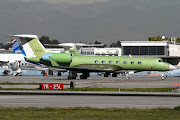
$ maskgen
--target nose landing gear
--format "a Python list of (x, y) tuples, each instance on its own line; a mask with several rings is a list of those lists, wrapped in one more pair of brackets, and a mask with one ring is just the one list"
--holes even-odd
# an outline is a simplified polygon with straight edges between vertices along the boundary
[(164, 71), (161, 75), (161, 80), (163, 80), (168, 77), (167, 76)]
[(129, 72), (125, 72), (126, 78), (128, 81), (130, 79), (129, 74)]

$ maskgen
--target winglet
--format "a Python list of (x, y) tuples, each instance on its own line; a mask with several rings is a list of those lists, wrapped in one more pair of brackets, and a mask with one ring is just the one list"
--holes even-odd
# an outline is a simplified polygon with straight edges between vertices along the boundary
[(49, 57), (50, 61), (53, 67), (60, 67), (60, 66), (50, 55)]
[(77, 50), (76, 45), (73, 43), (65, 43), (61, 44), (57, 44), (62, 47), (66, 50), (68, 50), (70, 54), (76, 55), (80, 55), (78, 51)]

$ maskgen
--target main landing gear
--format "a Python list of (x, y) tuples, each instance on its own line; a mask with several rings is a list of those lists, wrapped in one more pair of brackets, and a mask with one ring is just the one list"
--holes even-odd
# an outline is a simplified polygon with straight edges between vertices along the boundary
[[(75, 71), (69, 71), (68, 79), (76, 79), (77, 75), (77, 72)], [(89, 73), (90, 72), (83, 72), (81, 76), (80, 74), (80, 79), (86, 79), (90, 76)]]
[(60, 71), (58, 71), (57, 76), (61, 76), (62, 75)]
[[(106, 73), (105, 72), (104, 77), (109, 77), (110, 73)], [(117, 77), (117, 73), (112, 73), (112, 77)]]
[(90, 76), (89, 73), (90, 72), (83, 72), (81, 76), (80, 74), (80, 79), (86, 79)]
[(76, 79), (77, 75), (77, 72), (75, 71), (69, 71), (68, 79)]
[(53, 72), (54, 71), (50, 70), (48, 71), (48, 75), (53, 76)]
[(111, 73), (106, 73), (105, 72), (104, 77), (108, 77), (110, 74)]
[(117, 73), (113, 73), (112, 76), (113, 77), (117, 77)]

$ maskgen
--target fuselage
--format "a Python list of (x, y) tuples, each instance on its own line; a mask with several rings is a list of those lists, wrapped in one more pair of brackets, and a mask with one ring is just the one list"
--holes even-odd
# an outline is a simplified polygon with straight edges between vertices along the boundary
[(13, 63), (17, 60), (24, 60), (24, 55), (22, 54), (0, 54), (0, 61), (5, 61), (3, 62), (8, 61), (9, 63)]
[(45, 62), (50, 63), (49, 56), (50, 56), (58, 63), (62, 66), (76, 67), (81, 68), (85, 68), (103, 70), (116, 71), (123, 70), (127, 70), (146, 71), (166, 71), (170, 70), (170, 64), (165, 62), (160, 58), (141, 57), (134, 57), (116, 56), (96, 56), (78, 55), (73, 55), (65, 53), (51, 53), (53, 54), (49, 54), (43, 55), (42, 59), (44, 63)]
[(81, 55), (79, 56), (74, 56), (72, 57), (72, 61), (70, 65), (72, 67), (83, 67), (81, 68), (87, 67), (92, 69), (109, 70), (115, 71), (122, 70), (127, 70), (148, 71), (165, 71), (169, 70), (169, 64), (165, 62), (163, 62), (163, 60), (159, 58), (155, 58), (139, 57), (132, 57), (114, 56), (89, 56)]

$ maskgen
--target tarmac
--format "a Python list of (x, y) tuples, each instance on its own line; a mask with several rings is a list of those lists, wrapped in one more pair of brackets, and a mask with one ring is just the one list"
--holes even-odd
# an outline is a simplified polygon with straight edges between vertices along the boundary
[[(108, 92), (100, 91), (102, 92), (94, 91), (51, 91), (41, 90), (29, 91), (31, 90), (25, 91), (3, 90), (0, 91), (0, 106), (11, 107), (61, 107), (65, 108), (74, 107), (82, 107), (105, 108), (150, 108), (165, 107), (172, 108), (180, 105), (179, 101), (180, 99), (180, 92), (121, 92), (120, 89), (123, 88), (172, 88), (172, 84), (180, 84), (180, 77), (169, 77), (162, 81), (159, 76), (152, 77), (148, 76), (132, 76), (131, 80), (126, 80), (125, 76), (119, 76), (116, 78), (108, 77), (110, 78), (105, 78), (101, 76), (92, 76), (87, 79), (81, 79), (77, 78), (76, 80), (68, 80), (65, 75), (60, 77), (56, 76), (51, 76), (47, 77), (43, 76), (0, 76), (0, 82), (3, 83), (60, 83), (64, 83), (64, 88), (70, 88), (70, 82), (73, 81), (75, 82), (75, 87), (80, 87), (80, 88), (84, 87), (95, 88), (119, 88), (119, 91), (112, 92)], [(39, 85), (0, 85), (0, 87), (5, 88), (39, 88)]]
[(180, 92), (113, 92), (97, 91), (93, 91), (95, 92), (89, 91), (44, 91), (46, 90), (40, 91), (28, 91), (30, 90), (26, 91), (22, 91), (21, 89), (21, 91), (9, 90), (1, 90), (0, 93), (0, 95), (73, 95), (77, 96), (78, 95), (95, 96), (153, 96), (170, 97), (180, 97)]
[[(119, 76), (115, 78), (110, 77), (106, 78), (105, 78), (101, 76), (91, 76), (87, 79), (81, 79), (77, 78), (76, 80), (69, 80), (68, 81), (67, 76), (51, 76), (47, 77), (43, 76), (0, 76), (0, 83), (62, 83), (64, 84), (64, 88), (68, 88), (71, 86), (69, 85), (71, 81), (74, 81), (76, 89), (77, 88), (87, 87), (90, 88), (120, 88), (118, 89), (125, 88), (171, 88), (173, 84), (180, 84), (180, 77), (168, 77), (164, 80), (161, 80), (159, 76), (132, 76), (130, 80), (127, 80), (126, 77), (122, 76)], [(5, 88), (39, 88), (39, 85), (0, 85), (0, 87)]]

